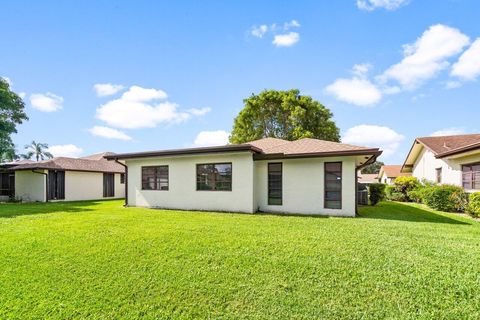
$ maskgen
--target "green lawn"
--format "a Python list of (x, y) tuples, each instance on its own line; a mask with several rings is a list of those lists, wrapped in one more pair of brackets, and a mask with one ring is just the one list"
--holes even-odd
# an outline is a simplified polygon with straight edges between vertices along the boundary
[(480, 222), (456, 215), (436, 213), (417, 206), (391, 203), (361, 209), (361, 218), (325, 218), (169, 211), (122, 207), (121, 201), (0, 205), (0, 319), (57, 318), (67, 319), (88, 318), (102, 319), (125, 318), (270, 318), (274, 319), (295, 318), (421, 318), (480, 319)]

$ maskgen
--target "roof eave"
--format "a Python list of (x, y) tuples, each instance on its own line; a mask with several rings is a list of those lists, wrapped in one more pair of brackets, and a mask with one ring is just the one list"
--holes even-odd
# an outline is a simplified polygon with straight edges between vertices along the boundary
[(268, 154), (263, 153), (254, 155), (254, 160), (265, 160), (286, 159), (309, 158), (329, 157), (344, 156), (360, 156), (362, 155), (375, 156), (375, 158), (381, 155), (383, 153), (378, 149), (366, 149), (364, 150), (338, 151), (332, 152), (324, 152), (308, 153), (286, 154), (282, 153)]
[(185, 155), (195, 155), (200, 154), (219, 153), (242, 152), (247, 151), (257, 153), (263, 152), (259, 148), (249, 145), (228, 145), (230, 146), (213, 147), (191, 148), (183, 149), (179, 149), (159, 151), (144, 152), (134, 153), (128, 153), (105, 156), (104, 158), (108, 160), (112, 160), (133, 159), (142, 158), (163, 157)]

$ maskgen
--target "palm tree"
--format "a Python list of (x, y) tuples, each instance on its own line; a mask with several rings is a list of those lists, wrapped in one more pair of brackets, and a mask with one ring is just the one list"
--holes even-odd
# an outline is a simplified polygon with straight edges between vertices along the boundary
[(53, 155), (49, 152), (47, 151), (48, 147), (48, 144), (44, 143), (38, 143), (34, 141), (32, 141), (30, 145), (25, 145), (26, 153), (21, 156), (25, 159), (30, 159), (35, 156), (36, 161), (53, 158)]

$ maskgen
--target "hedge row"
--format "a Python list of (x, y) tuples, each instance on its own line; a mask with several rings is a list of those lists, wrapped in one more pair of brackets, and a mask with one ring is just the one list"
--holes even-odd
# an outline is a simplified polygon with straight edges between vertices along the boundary
[(391, 186), (386, 186), (385, 191), (386, 198), (391, 201), (412, 202), (423, 203), (435, 210), (450, 212), (466, 212), (476, 217), (480, 217), (480, 192), (468, 194), (459, 186), (445, 184), (439, 185), (425, 181), (421, 182), (415, 177), (398, 177)]

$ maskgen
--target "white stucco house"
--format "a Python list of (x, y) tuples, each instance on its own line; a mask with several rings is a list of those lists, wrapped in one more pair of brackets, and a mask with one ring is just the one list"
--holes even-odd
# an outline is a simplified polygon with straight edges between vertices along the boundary
[(381, 167), (381, 168), (378, 175), (378, 181), (385, 184), (392, 185), (396, 178), (402, 176), (410, 176), (411, 174), (412, 173), (405, 172), (401, 172), (402, 166), (403, 165), (385, 165)]
[(0, 175), (0, 183), (3, 198), (13, 197), (26, 202), (67, 201), (124, 198), (125, 194), (125, 168), (120, 164), (108, 161), (104, 157), (113, 153), (102, 153), (80, 158), (58, 157), (42, 161), (21, 161), (2, 165), (2, 171)]
[(108, 155), (107, 159), (126, 165), (126, 205), (133, 206), (193, 210), (200, 210), (254, 213), (259, 212), (287, 213), (317, 215), (352, 216), (356, 215), (356, 197), (357, 171), (377, 158), (381, 153), (378, 148), (369, 148), (313, 139), (305, 139), (290, 141), (272, 138), (266, 138), (244, 144), (156, 151)]
[(461, 186), (467, 191), (480, 191), (480, 134), (469, 134), (467, 135), (460, 135), (416, 138), (409, 152), (402, 168), (402, 172), (407, 172), (421, 180), (423, 179), (437, 183), (450, 184)]

